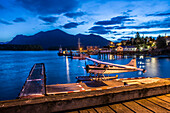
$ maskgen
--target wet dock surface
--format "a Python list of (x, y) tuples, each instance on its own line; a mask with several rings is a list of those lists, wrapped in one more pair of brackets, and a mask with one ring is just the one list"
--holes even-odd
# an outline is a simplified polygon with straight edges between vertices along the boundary
[(49, 85), (46, 86), (47, 92), (48, 95), (53, 94), (58, 94), (67, 92), (71, 91), (80, 90), (84, 90), (84, 88), (82, 88), (82, 86), (78, 83), (73, 83), (69, 84), (63, 84)]
[[(169, 79), (156, 78), (135, 77), (137, 78), (127, 78), (108, 80), (99, 80), (82, 82), (78, 83), (62, 84), (46, 85), (45, 82), (46, 80), (44, 64), (40, 63), (41, 64), (35, 64), (32, 68), (19, 96), (21, 98), (29, 98), (29, 100), (23, 99), (16, 100), (10, 103), (8, 102), (1, 102), (0, 105), (1, 109), (5, 112), (13, 111), (18, 110), (26, 112), (25, 108), (33, 111), (37, 111), (42, 112), (42, 108), (45, 112), (56, 112), (68, 110), (75, 110), (73, 111), (69, 111), (69, 113), (75, 112), (82, 113), (86, 112), (97, 113), (103, 113), (108, 112), (106, 113), (127, 112), (135, 112), (139, 113), (144, 112), (159, 112), (164, 113), (170, 112), (170, 96), (169, 92), (170, 87), (170, 83)], [(159, 95), (161, 94), (167, 94), (165, 95), (150, 97), (148, 96)], [(40, 97), (38, 98), (30, 99), (33, 97)], [(64, 93), (70, 93), (68, 94), (62, 94)], [(144, 99), (138, 99), (142, 97)], [(40, 109), (37, 109), (37, 105)], [(43, 96), (48, 95), (50, 96)], [(10, 107), (15, 106), (17, 107)]]
[(39, 64), (35, 64), (32, 68), (26, 81), (25, 82), (25, 83), (19, 95), (19, 98), (24, 98), (32, 96), (35, 97), (40, 96), (44, 96), (45, 92), (46, 92), (45, 89), (46, 91), (45, 87), (46, 83), (45, 85), (45, 71), (44, 64), (42, 63), (37, 63)]
[(137, 85), (153, 83), (159, 81), (163, 79), (157, 78), (128, 78), (126, 79), (120, 79), (106, 80), (90, 81), (86, 81), (78, 83), (62, 84), (46, 85), (47, 95), (55, 94), (68, 93), (78, 92), (87, 91), (99, 90), (110, 89), (118, 87), (121, 87), (127, 85), (135, 85), (135, 84)]
[(106, 79), (108, 77), (106, 77), (103, 79), (96, 78), (95, 80), (90, 81), (86, 81), (77, 83), (61, 84), (46, 85), (46, 81), (45, 68), (43, 63), (38, 63), (33, 66), (27, 79), (19, 95), (19, 98), (26, 98), (37, 97), (47, 95), (53, 95), (65, 93), (69, 93), (87, 91), (100, 90), (116, 88), (117, 87), (121, 87), (126, 85), (130, 85), (139, 84), (137, 85), (152, 83), (156, 82), (162, 79), (159, 78), (149, 78), (141, 77), (133, 78), (115, 79), (118, 77), (110, 77), (114, 79), (110, 80)]
[[(35, 113), (49, 112), (53, 113), (57, 112), (61, 112), (63, 113), (67, 111), (72, 112), (76, 112), (80, 113), (85, 112), (90, 112), (95, 113), (99, 112), (101, 113), (106, 112), (110, 113), (119, 112), (117, 113), (126, 112), (124, 113), (131, 112), (135, 112), (139, 113), (144, 112), (155, 112), (166, 113), (170, 112), (170, 83), (169, 79), (153, 78), (145, 78), (142, 77), (138, 78), (134, 78), (118, 79), (115, 81), (101, 81), (104, 83), (108, 85), (108, 86), (95, 87), (90, 85), (90, 89), (86, 89), (84, 88), (89, 88), (85, 83), (75, 84), (77, 83), (73, 84), (78, 86), (75, 88), (83, 88), (86, 90), (78, 90), (81, 91), (75, 90), (71, 89), (73, 86), (71, 86), (69, 90), (70, 93), (66, 94), (62, 94), (52, 95), (35, 98), (28, 98), (5, 101), (0, 102), (0, 111), (4, 113), (12, 113), (17, 112), (28, 113), (37, 112)], [(118, 87), (110, 87), (110, 89), (108, 89), (109, 84), (113, 84), (115, 82), (116, 86), (118, 82), (119, 83), (124, 83), (128, 84), (129, 83), (133, 85), (126, 85)], [(160, 96), (157, 95), (162, 95)], [(71, 111), (68, 110), (73, 110)]]
[(152, 97), (141, 99), (129, 101), (113, 104), (104, 105), (102, 106), (98, 106), (82, 109), (80, 109), (72, 111), (68, 111), (65, 113), (135, 113), (133, 112), (140, 113), (155, 113), (153, 112), (160, 113), (169, 113), (170, 111), (170, 94), (165, 94), (167, 95), (164, 95)]
[(55, 94), (66, 93), (78, 92), (85, 91), (100, 90), (110, 88), (122, 86), (124, 86), (124, 83), (120, 81), (112, 80), (109, 80), (105, 81), (88, 81), (77, 83), (63, 84), (47, 85), (46, 84), (47, 95)]

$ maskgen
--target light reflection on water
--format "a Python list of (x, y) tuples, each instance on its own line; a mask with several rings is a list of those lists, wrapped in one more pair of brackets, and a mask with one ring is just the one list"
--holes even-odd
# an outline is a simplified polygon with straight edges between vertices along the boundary
[[(88, 75), (84, 69), (85, 65), (85, 61), (83, 60), (77, 60), (62, 56), (60, 58), (57, 54), (57, 51), (0, 51), (0, 84), (1, 82), (0, 89), (0, 100), (15, 99), (18, 95), (26, 79), (27, 78), (32, 66), (36, 63), (45, 63), (46, 72), (47, 78), (47, 84), (69, 83), (73, 83), (76, 82), (75, 76), (84, 76)], [(137, 66), (142, 68), (146, 68), (147, 72), (143, 74), (142, 72), (138, 71), (135, 72), (121, 73), (118, 74), (119, 78), (140, 77), (157, 77), (166, 78), (170, 76), (170, 72), (169, 68), (170, 64), (170, 59), (161, 59), (153, 58), (147, 57), (149, 58), (145, 58), (142, 56), (138, 58), (137, 59)], [(119, 56), (110, 55), (102, 58), (103, 61), (112, 62), (112, 63), (121, 64), (125, 64), (129, 63), (131, 59), (137, 57), (135, 56), (123, 56), (119, 55)], [(92, 56), (92, 58), (100, 59), (99, 58), (96, 54), (95, 56)], [(114, 76), (117, 74), (111, 74), (108, 76)]]
[(70, 82), (69, 69), (69, 63), (67, 55), (66, 58), (66, 66), (67, 78), (67, 82), (70, 83)]

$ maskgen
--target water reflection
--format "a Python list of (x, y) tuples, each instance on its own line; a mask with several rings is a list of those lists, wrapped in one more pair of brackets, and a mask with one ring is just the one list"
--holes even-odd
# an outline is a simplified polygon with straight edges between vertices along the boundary
[[(0, 84), (1, 82), (0, 89), (0, 100), (15, 99), (20, 91), (26, 79), (33, 64), (38, 63), (45, 63), (46, 72), (47, 78), (47, 85), (54, 84), (74, 83), (78, 80), (75, 79), (76, 76), (86, 76), (88, 75), (84, 69), (85, 65), (85, 61), (83, 60), (71, 60), (70, 58), (66, 57), (61, 57), (57, 56), (58, 51), (25, 51), (27, 52), (19, 51), (1, 51), (0, 54), (0, 59), (1, 57), (0, 64)], [(148, 57), (147, 58), (142, 56), (138, 58), (137, 59), (137, 67), (145, 68), (147, 70), (146, 74), (139, 71), (125, 73), (111, 74), (108, 76), (114, 76), (118, 75), (119, 78), (142, 77), (154, 77), (167, 78), (170, 76), (170, 72), (169, 68), (170, 64), (170, 59), (166, 58), (160, 59)], [(103, 56), (93, 55), (90, 57), (112, 63), (125, 65), (129, 63), (132, 59), (136, 57), (136, 55), (130, 56), (123, 56), (109, 55), (109, 57), (105, 57), (105, 61)]]
[(123, 57), (126, 59), (129, 57), (126, 55)]
[(142, 55), (138, 57), (140, 58), (138, 59), (144, 59), (144, 56)]
[(148, 61), (146, 64), (146, 70), (148, 70), (150, 71), (147, 71), (147, 73), (150, 77), (154, 77), (158, 76), (159, 67), (158, 69), (159, 65), (158, 67), (158, 59), (156, 58), (151, 58), (149, 63)]
[(66, 58), (66, 70), (67, 80), (68, 84), (70, 81), (69, 68), (69, 63), (67, 55), (65, 58)]
[[(132, 58), (136, 58), (137, 62), (137, 67), (144, 69), (148, 70), (147, 71), (146, 73), (143, 73), (139, 71), (136, 72), (122, 73), (119, 74), (119, 77), (143, 77), (141, 76), (150, 77), (161, 77), (165, 76), (164, 77), (169, 75), (168, 69), (168, 71), (164, 71), (164, 72), (161, 70), (165, 70), (167, 69), (169, 65), (168, 64), (170, 63), (170, 59), (167, 58), (163, 59), (154, 58), (150, 57), (146, 57), (142, 55), (136, 56), (138, 55), (130, 55), (132, 56), (124, 55), (114, 55), (112, 54), (108, 55), (109, 57), (105, 54), (102, 54), (104, 55), (100, 55), (102, 56), (97, 59), (117, 64), (121, 64), (126, 65)], [(112, 76), (115, 76), (113, 73)]]
[(115, 58), (115, 56), (111, 54), (109, 56), (109, 60), (114, 60)]

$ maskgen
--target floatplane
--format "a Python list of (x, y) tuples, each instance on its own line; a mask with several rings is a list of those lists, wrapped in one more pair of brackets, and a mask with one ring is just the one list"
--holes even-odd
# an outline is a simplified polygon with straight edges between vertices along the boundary
[[(109, 77), (105, 77), (104, 74), (109, 74), (107, 75), (114, 73), (132, 72), (135, 71), (142, 71), (144, 74), (146, 71), (145, 69), (137, 68), (136, 64), (136, 60), (135, 58), (131, 60), (128, 64), (125, 65), (115, 64), (107, 62), (100, 61), (92, 58), (87, 58), (86, 56), (86, 59), (91, 61), (95, 64), (90, 65), (86, 65), (85, 70), (86, 68), (87, 73), (90, 73), (90, 76), (80, 76), (76, 77), (77, 79), (81, 81), (86, 80), (84, 81), (89, 80), (95, 80), (100, 78), (101, 79), (114, 79), (118, 77), (119, 76)], [(91, 74), (94, 74), (94, 76), (91, 76)]]

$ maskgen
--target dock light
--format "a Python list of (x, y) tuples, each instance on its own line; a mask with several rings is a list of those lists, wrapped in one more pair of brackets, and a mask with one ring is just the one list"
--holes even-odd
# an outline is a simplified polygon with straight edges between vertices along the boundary
[(143, 47), (140, 47), (140, 51), (144, 50), (143, 49)]
[(82, 48), (79, 49), (82, 50)]

